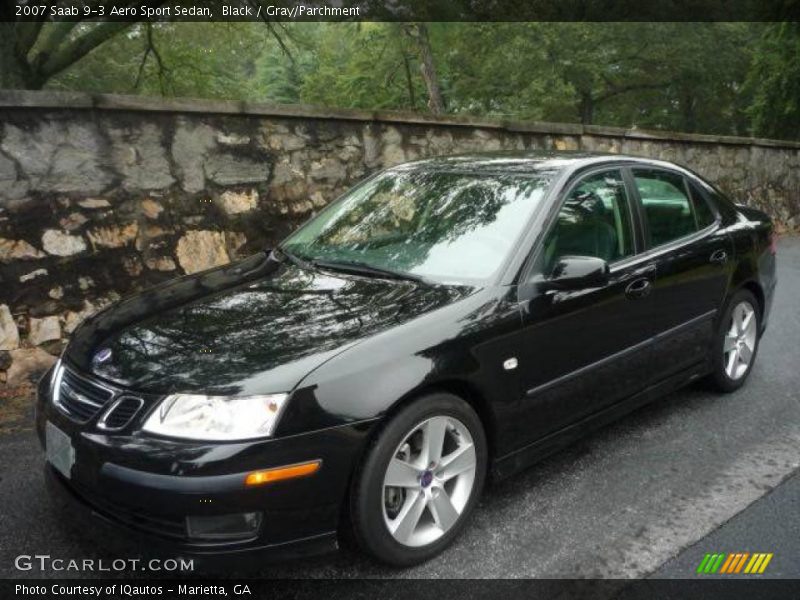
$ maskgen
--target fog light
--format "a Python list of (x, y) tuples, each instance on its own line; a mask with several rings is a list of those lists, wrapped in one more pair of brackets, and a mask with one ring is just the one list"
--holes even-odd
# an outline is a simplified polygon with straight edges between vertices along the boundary
[(262, 512), (250, 512), (210, 516), (191, 516), (186, 518), (187, 530), (190, 538), (215, 540), (248, 538), (256, 535), (260, 527), (262, 519)]

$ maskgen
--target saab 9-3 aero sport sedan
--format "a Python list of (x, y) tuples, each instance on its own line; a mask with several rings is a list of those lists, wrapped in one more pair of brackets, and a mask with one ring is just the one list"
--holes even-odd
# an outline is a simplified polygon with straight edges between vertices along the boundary
[(693, 172), (670, 163), (620, 155), (553, 154), (463, 156), (419, 161), (378, 172), (325, 208), (279, 246), (236, 263), (178, 279), (123, 300), (84, 322), (75, 332), (62, 357), (39, 385), (37, 429), (45, 448), (50, 484), (105, 520), (186, 553), (236, 553), (255, 549), (282, 556), (333, 549), (345, 526), (365, 552), (393, 565), (409, 565), (432, 557), (450, 544), (464, 527), (489, 476), (502, 479), (600, 425), (695, 379), (705, 378), (722, 393), (738, 389), (751, 373), (776, 286), (773, 228), (765, 213), (735, 204)]

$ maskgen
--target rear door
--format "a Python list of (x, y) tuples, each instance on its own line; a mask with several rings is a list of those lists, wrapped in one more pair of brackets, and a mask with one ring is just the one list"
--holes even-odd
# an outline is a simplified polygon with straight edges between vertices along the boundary
[(729, 237), (721, 230), (719, 217), (697, 185), (682, 173), (662, 168), (636, 167), (629, 169), (635, 197), (642, 216), (647, 253), (656, 267), (655, 287), (652, 296), (654, 307), (654, 322), (657, 332), (653, 345), (653, 381), (661, 380), (707, 358), (714, 328), (714, 319), (725, 292), (729, 273), (728, 267), (733, 251)]

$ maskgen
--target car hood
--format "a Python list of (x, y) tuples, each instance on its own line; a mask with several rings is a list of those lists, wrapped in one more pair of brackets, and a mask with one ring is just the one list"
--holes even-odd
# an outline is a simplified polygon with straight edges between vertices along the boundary
[(301, 268), (288, 261), (282, 263), (262, 254), (235, 264), (175, 280), (126, 299), (91, 318), (75, 331), (66, 352), (66, 360), (80, 369), (130, 389), (155, 393), (192, 392), (214, 394), (251, 394), (289, 391), (314, 368), (366, 337), (446, 305), (470, 294), (474, 288), (430, 285), (408, 281), (379, 279)]

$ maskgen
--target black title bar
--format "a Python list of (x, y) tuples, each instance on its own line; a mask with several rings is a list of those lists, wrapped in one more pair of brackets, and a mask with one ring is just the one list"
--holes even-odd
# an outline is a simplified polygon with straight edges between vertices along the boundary
[(184, 577), (177, 579), (82, 579), (8, 580), (0, 581), (0, 595), (3, 599), (22, 598), (48, 600), (101, 599), (105, 600), (202, 599), (250, 599), (263, 598), (297, 600), (324, 598), (328, 600), (374, 599), (387, 600), (462, 600), (481, 599), (528, 600), (541, 598), (572, 600), (618, 600), (701, 599), (708, 600), (740, 598), (751, 600), (770, 600), (795, 599), (797, 595), (797, 580), (749, 580), (740, 577), (672, 580), (460, 580), (437, 579), (369, 580), (302, 580), (208, 579)]
[(635, 22), (672, 21), (756, 21), (767, 22), (800, 20), (800, 0), (339, 0), (302, 2), (279, 0), (4, 0), (0, 9), (0, 22), (29, 21), (194, 21), (220, 22), (245, 21), (423, 21), (430, 22), (463, 21), (469, 22), (562, 21), (606, 22), (621, 21)]

